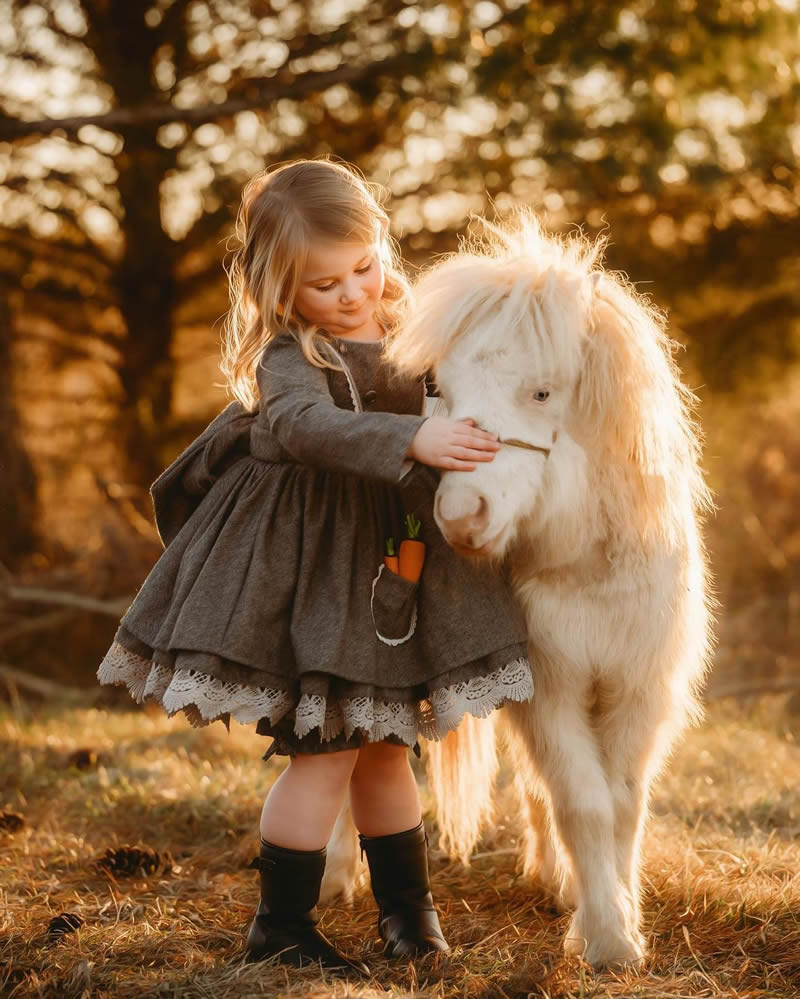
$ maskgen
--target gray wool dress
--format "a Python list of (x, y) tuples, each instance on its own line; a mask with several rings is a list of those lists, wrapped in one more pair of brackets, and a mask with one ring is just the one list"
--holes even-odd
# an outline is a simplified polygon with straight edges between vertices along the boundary
[[(196, 727), (232, 717), (274, 740), (266, 755), (340, 750), (380, 739), (418, 748), (417, 738), (441, 739), (468, 712), (482, 717), (509, 700), (528, 700), (533, 692), (525, 623), (504, 571), (471, 564), (448, 547), (433, 519), (433, 500), (439, 477), (436, 471), (405, 456), (425, 416), (425, 381), (400, 374), (384, 359), (382, 344), (325, 336), (325, 347), (342, 372), (310, 365), (294, 337), (282, 333), (267, 345), (257, 368), (260, 401), (255, 413), (232, 401), (151, 486), (156, 523), (164, 550), (125, 613), (97, 674), (99, 682), (125, 684), (136, 701), (155, 699), (170, 716), (182, 710)], [(426, 554), (420, 582), (411, 582), (382, 567), (386, 537), (401, 538), (406, 513), (419, 517)]]

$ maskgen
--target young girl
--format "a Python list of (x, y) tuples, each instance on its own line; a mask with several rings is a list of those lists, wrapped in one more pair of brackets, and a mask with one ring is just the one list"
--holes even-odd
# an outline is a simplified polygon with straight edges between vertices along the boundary
[[(425, 415), (425, 381), (402, 375), (383, 358), (384, 345), (404, 318), (409, 295), (388, 230), (388, 219), (368, 184), (352, 169), (327, 160), (298, 161), (258, 175), (245, 188), (236, 230), (240, 240), (229, 275), (232, 305), (226, 329), (223, 370), (236, 398), (152, 485), (156, 520), (165, 550), (135, 597), (97, 674), (101, 683), (125, 683), (136, 700), (152, 697), (171, 715), (182, 709), (196, 726), (234, 717), (274, 740), (264, 759), (277, 752), (291, 760), (266, 797), (260, 824), (260, 902), (245, 945), (249, 961), (275, 955), (287, 963), (319, 962), (335, 970), (367, 969), (343, 955), (315, 928), (328, 839), (347, 793), (379, 908), (378, 927), (389, 957), (448, 950), (430, 893), (425, 832), (408, 747), (419, 754), (418, 737), (441, 739), (468, 712), (483, 716), (506, 701), (533, 696), (524, 620), (504, 576), (475, 568), (447, 547), (432, 517), (438, 469), (470, 471), (498, 450), (497, 438), (465, 420)], [(388, 538), (401, 542), (408, 515), (426, 549), (421, 577), (406, 578), (383, 563)]]

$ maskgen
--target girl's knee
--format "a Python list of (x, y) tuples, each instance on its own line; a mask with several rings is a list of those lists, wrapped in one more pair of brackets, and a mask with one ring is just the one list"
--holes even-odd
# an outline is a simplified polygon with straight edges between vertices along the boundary
[(365, 777), (374, 778), (378, 777), (389, 778), (393, 774), (402, 772), (409, 767), (408, 756), (408, 747), (385, 742), (365, 743), (359, 751), (357, 761), (352, 776), (352, 780), (357, 781)]
[(337, 752), (310, 754), (299, 754), (291, 759), (290, 768), (296, 775), (302, 775), (307, 778), (317, 777), (323, 780), (346, 783), (350, 778), (358, 758), (358, 750), (345, 750)]

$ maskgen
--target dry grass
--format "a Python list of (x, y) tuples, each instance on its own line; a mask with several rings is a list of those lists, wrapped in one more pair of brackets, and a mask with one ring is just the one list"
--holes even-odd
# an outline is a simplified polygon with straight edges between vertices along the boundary
[[(304, 971), (241, 963), (243, 941), (257, 898), (257, 874), (247, 867), (256, 850), (258, 817), (264, 793), (279, 768), (259, 760), (266, 742), (235, 723), (229, 737), (221, 725), (198, 731), (155, 710), (79, 710), (54, 707), (0, 715), (0, 807), (24, 816), (23, 827), (0, 832), (3, 862), (0, 996), (214, 997), (464, 997), (486, 999), (581, 997), (800, 997), (800, 749), (800, 722), (777, 697), (750, 709), (716, 704), (704, 728), (690, 735), (659, 786), (646, 847), (646, 927), (653, 953), (642, 972), (597, 975), (577, 961), (563, 959), (559, 945), (565, 924), (533, 886), (515, 874), (513, 815), (501, 821), (468, 871), (432, 851), (435, 891), (453, 952), (413, 963), (385, 961), (376, 946), (372, 897), (361, 891), (352, 909), (328, 908), (321, 926), (345, 948), (363, 957), (375, 971), (370, 983), (342, 983)], [(109, 848), (128, 844), (151, 848), (160, 855), (131, 876), (110, 872), (96, 864)], [(61, 913), (75, 913), (83, 922), (76, 931), (48, 940), (48, 924)]]

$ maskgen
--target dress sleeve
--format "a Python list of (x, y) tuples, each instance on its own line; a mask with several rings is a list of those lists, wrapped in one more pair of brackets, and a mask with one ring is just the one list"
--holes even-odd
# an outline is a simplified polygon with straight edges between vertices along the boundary
[(265, 349), (256, 372), (260, 395), (258, 422), (268, 428), (286, 450), (302, 463), (334, 471), (343, 471), (400, 485), (416, 463), (407, 458), (408, 449), (426, 415), (357, 412), (337, 407), (331, 395), (325, 371), (307, 361), (299, 344), (290, 335), (282, 334), (277, 336)]

